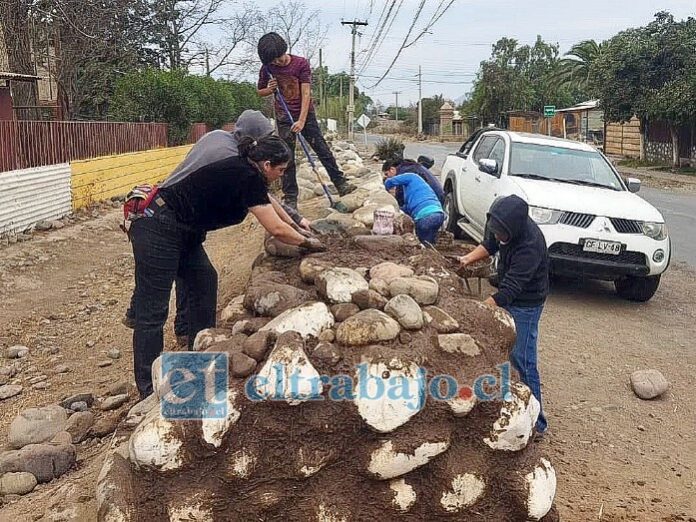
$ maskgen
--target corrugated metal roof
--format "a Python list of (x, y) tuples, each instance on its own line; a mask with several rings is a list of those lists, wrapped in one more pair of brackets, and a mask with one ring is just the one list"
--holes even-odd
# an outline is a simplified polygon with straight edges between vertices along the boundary
[(0, 79), (3, 79), (17, 81), (35, 81), (42, 80), (42, 77), (39, 76), (23, 74), (7, 72), (0, 71)]
[(580, 111), (597, 109), (599, 106), (599, 100), (590, 100), (585, 102), (584, 102), (568, 108), (562, 109), (557, 110), (556, 112), (576, 112)]
[(54, 220), (64, 216), (71, 211), (71, 169), (68, 163), (4, 172), (0, 172), (0, 236), (5, 234), (21, 232), (43, 220)]

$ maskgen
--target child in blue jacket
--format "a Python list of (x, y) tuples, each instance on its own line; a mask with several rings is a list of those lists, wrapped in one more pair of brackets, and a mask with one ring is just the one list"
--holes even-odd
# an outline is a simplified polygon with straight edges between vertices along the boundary
[(444, 222), (445, 216), (441, 203), (433, 190), (418, 174), (408, 173), (397, 175), (397, 168), (392, 166), (383, 171), (387, 179), (384, 186), (390, 191), (399, 187), (403, 187), (404, 203), (400, 208), (413, 219), (415, 223), (416, 235), (423, 244), (435, 244), (438, 232)]

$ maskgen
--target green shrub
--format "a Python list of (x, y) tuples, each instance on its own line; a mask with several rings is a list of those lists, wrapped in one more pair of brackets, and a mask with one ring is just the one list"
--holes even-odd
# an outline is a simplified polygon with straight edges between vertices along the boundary
[(377, 142), (375, 156), (377, 156), (380, 160), (385, 161), (388, 159), (397, 158), (403, 158), (403, 154), (405, 146), (401, 140), (393, 137), (385, 138)]
[(246, 109), (261, 109), (265, 107), (263, 99), (257, 95), (255, 87), (247, 82), (232, 82), (204, 76), (191, 75), (181, 71), (164, 71), (156, 69), (147, 69), (140, 71), (135, 71), (120, 78), (116, 86), (109, 113), (111, 118), (123, 121), (150, 122), (168, 122), (169, 142), (173, 145), (187, 142), (190, 129), (192, 123), (206, 123), (209, 128), (214, 129), (233, 121)]

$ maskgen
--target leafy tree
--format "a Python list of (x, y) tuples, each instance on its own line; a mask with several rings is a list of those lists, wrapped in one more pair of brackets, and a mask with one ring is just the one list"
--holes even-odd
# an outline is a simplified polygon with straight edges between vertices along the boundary
[(561, 85), (590, 93), (591, 75), (592, 65), (599, 59), (605, 47), (604, 43), (598, 43), (594, 40), (585, 40), (573, 46), (568, 53), (566, 53), (567, 58), (561, 59), (553, 76)]
[[(678, 167), (679, 153), (678, 126), (694, 122), (696, 112), (696, 58), (693, 51), (696, 46), (696, 19), (692, 18), (678, 22), (667, 11), (655, 14), (655, 20), (646, 26), (621, 32), (606, 43), (606, 49), (591, 69), (594, 87), (599, 94), (607, 121), (625, 122), (635, 115), (639, 118), (641, 125), (641, 135), (645, 136), (650, 121), (663, 120), (669, 124), (673, 142), (673, 164)], [(645, 159), (644, 138), (641, 147), (641, 159)]]
[(521, 45), (513, 38), (502, 38), (493, 45), (491, 57), (482, 63), (469, 101), (466, 105), (466, 112), (479, 118), (484, 121), (505, 125), (507, 117), (506, 112), (513, 110), (525, 110), (541, 112), (544, 105), (566, 106), (581, 101), (587, 93), (575, 92), (554, 80), (554, 75), (560, 60), (558, 45), (547, 44), (539, 35), (534, 45)]
[[(344, 72), (329, 74), (328, 67), (313, 68), (312, 94), (319, 117), (335, 119), (342, 125), (347, 125), (347, 115), (346, 110), (349, 98), (349, 86), (350, 78), (348, 74)], [(363, 113), (368, 113), (373, 105), (373, 100), (361, 91), (356, 85), (354, 90), (355, 102), (355, 113), (356, 117)], [(320, 83), (323, 79), (324, 89), (324, 103), (322, 104), (320, 97)]]

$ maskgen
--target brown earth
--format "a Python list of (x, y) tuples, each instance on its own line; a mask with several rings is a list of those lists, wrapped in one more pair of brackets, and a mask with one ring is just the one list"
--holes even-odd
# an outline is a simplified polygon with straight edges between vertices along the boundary
[[(559, 483), (556, 504), (562, 520), (696, 520), (696, 447), (693, 367), (696, 363), (696, 271), (684, 265), (674, 265), (666, 275), (656, 297), (647, 304), (626, 303), (615, 296), (610, 285), (602, 283), (556, 283), (543, 316), (540, 343), (540, 364), (551, 434), (540, 444), (556, 468)], [(0, 346), (25, 344), (33, 351), (18, 377), (22, 383), (38, 373), (49, 375), (50, 388), (36, 391), (26, 384), (23, 394), (0, 403), (0, 445), (5, 443), (8, 424), (21, 409), (56, 402), (72, 392), (88, 389), (101, 396), (112, 384), (132, 379), (130, 331), (119, 323), (133, 287), (132, 258), (126, 238), (117, 228), (118, 210), (110, 210), (61, 230), (35, 235), (33, 240), (0, 249)], [(96, 520), (94, 487), (109, 439), (78, 446), (77, 469), (51, 483), (38, 486), (33, 493), (0, 506), (0, 519), (18, 521)], [(237, 227), (211, 234), (205, 246), (220, 273), (221, 305), (243, 289), (263, 239), (260, 227), (250, 220)], [(647, 402), (636, 398), (627, 382), (631, 371), (642, 368), (659, 368), (672, 385), (663, 398)], [(111, 347), (120, 348), (124, 356), (105, 369), (97, 366)], [(51, 375), (51, 368), (64, 362), (74, 369), (69, 374)], [(168, 346), (174, 345), (171, 327), (167, 326)], [(60, 350), (52, 356), (52, 346)]]

